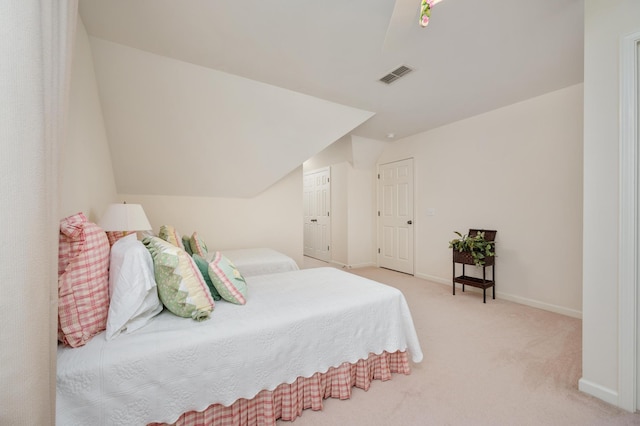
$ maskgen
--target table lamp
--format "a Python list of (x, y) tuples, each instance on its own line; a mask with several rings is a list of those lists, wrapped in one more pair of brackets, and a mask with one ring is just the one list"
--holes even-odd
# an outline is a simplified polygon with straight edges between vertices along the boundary
[(107, 232), (111, 245), (118, 239), (132, 232), (153, 230), (142, 207), (140, 204), (129, 204), (125, 203), (110, 204), (98, 224), (103, 230)]

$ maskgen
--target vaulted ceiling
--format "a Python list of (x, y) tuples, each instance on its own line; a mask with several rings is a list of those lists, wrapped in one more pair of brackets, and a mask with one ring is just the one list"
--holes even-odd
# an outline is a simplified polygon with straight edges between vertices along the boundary
[[(419, 0), (400, 0), (416, 10), (387, 32), (395, 4), (393, 0), (330, 0), (319, 2), (301, 0), (260, 1), (162, 0), (79, 0), (79, 12), (90, 38), (103, 110), (119, 193), (133, 193), (247, 197), (257, 194), (328, 145), (346, 135), (386, 141), (391, 133), (398, 139), (578, 83), (583, 81), (583, 0), (556, 0), (542, 3), (529, 0), (445, 0), (433, 7), (430, 24), (424, 29), (418, 25)], [(141, 176), (138, 168), (152, 152), (155, 165), (163, 159), (170, 165), (182, 164), (165, 173)], [(403, 64), (414, 70), (388, 86), (378, 80)]]
[[(420, 0), (415, 0), (415, 13), (406, 20), (406, 31), (395, 45), (382, 49), (394, 5), (394, 0), (330, 0), (319, 2), (298, 0), (260, 1), (162, 0), (79, 0), (80, 13), (90, 35), (164, 56), (222, 71), (375, 113), (374, 117), (353, 132), (359, 136), (384, 140), (389, 132), (400, 138), (571, 85), (583, 81), (583, 0), (558, 0), (543, 2), (527, 0), (445, 0), (433, 7), (430, 25), (422, 29), (417, 22)], [(407, 65), (416, 70), (388, 86), (377, 80), (400, 65)]]

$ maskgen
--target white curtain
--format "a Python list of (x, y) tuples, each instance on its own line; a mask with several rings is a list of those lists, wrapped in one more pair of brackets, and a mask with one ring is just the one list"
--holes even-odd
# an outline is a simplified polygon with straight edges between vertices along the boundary
[(77, 13), (77, 0), (7, 0), (0, 3), (0, 233), (2, 240), (0, 247), (0, 425), (52, 425), (55, 421), (55, 365), (57, 320), (58, 178), (59, 153), (64, 139), (70, 68)]

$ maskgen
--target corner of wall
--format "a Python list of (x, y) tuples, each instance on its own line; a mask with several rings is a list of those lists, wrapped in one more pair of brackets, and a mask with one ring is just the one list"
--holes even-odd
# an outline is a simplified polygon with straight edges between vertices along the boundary
[(71, 73), (67, 125), (67, 136), (61, 145), (59, 200), (59, 212), (64, 217), (82, 211), (92, 221), (96, 221), (110, 203), (116, 199), (116, 187), (107, 135), (104, 123), (88, 35), (82, 21), (78, 15)]

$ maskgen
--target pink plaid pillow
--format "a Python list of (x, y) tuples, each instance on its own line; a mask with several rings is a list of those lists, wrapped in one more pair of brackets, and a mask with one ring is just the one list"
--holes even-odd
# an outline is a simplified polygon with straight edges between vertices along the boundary
[(109, 231), (105, 233), (107, 235), (110, 246), (112, 246), (120, 239), (128, 235), (128, 231)]
[(72, 347), (83, 346), (95, 335), (105, 330), (109, 305), (108, 285), (110, 245), (105, 232), (95, 224), (87, 221), (82, 212), (62, 220), (60, 228), (60, 242), (58, 292), (58, 337), (61, 342)]
[(62, 220), (60, 226), (58, 262), (58, 277), (63, 274), (71, 259), (76, 257), (80, 252), (84, 239), (79, 238), (83, 232), (84, 224), (88, 221), (84, 214), (81, 212), (71, 216), (70, 216)]

